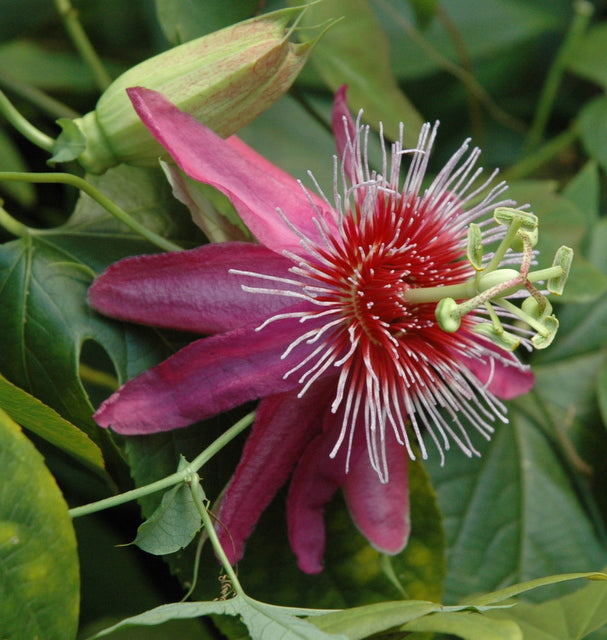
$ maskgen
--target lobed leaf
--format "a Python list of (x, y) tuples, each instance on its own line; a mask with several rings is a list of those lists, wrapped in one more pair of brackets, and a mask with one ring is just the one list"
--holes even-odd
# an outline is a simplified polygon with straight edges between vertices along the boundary
[[(79, 376), (79, 362), (82, 345), (86, 340), (95, 340), (106, 350), (122, 381), (157, 362), (167, 351), (155, 332), (110, 321), (91, 311), (86, 302), (87, 290), (95, 274), (120, 257), (154, 250), (89, 198), (84, 196), (79, 199), (75, 212), (66, 224), (50, 230), (31, 230), (27, 236), (0, 246), (0, 292), (3, 304), (0, 310), (0, 328), (5, 344), (0, 354), (0, 369), (10, 381), (55, 409), (65, 418), (84, 431), (99, 445), (107, 444), (106, 433), (99, 430), (92, 420), (92, 408)], [(100, 189), (128, 212), (155, 230), (171, 235), (180, 227), (170, 218), (172, 201), (168, 187), (159, 173), (120, 167), (95, 180)]]
[(253, 640), (328, 640), (342, 637), (327, 634), (299, 616), (307, 614), (319, 614), (319, 612), (279, 607), (259, 602), (244, 595), (238, 595), (227, 600), (206, 602), (186, 602), (163, 605), (124, 620), (92, 636), (89, 640), (102, 637), (116, 630), (135, 625), (157, 625), (169, 620), (195, 618), (212, 614), (239, 616), (247, 627)]

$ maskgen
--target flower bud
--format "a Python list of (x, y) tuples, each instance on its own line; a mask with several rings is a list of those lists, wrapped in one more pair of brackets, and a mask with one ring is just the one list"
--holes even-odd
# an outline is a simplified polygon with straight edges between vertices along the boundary
[(287, 91), (304, 65), (316, 39), (300, 44), (290, 42), (291, 29), (286, 28), (290, 21), (299, 19), (304, 8), (285, 9), (247, 20), (183, 44), (142, 62), (118, 77), (102, 95), (93, 111), (78, 119), (58, 121), (64, 130), (56, 141), (52, 161), (59, 162), (77, 159), (86, 170), (92, 173), (100, 173), (121, 162), (143, 166), (155, 165), (164, 151), (143, 125), (132, 106), (126, 92), (128, 87), (141, 86), (161, 92), (180, 109), (189, 113), (221, 136), (227, 137), (249, 123)]

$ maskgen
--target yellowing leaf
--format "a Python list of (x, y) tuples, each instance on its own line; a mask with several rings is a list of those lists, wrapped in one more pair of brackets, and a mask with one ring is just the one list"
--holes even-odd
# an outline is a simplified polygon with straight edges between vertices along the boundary
[(76, 636), (79, 601), (79, 574), (75, 535), (65, 502), (42, 457), (16, 424), (4, 411), (0, 411), (0, 637), (15, 640), (70, 640)]

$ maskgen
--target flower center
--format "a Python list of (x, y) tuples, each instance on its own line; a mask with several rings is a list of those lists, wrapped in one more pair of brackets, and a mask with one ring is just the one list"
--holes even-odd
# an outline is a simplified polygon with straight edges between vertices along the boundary
[[(326, 262), (322, 270), (325, 276), (324, 281), (331, 284), (331, 293), (324, 299), (339, 306), (344, 323), (343, 328), (350, 332), (351, 340), (367, 344), (368, 348), (385, 347), (394, 349), (405, 334), (436, 324), (434, 304), (422, 306), (426, 308), (420, 313), (419, 304), (406, 301), (406, 292), (413, 287), (460, 282), (471, 273), (470, 267), (461, 259), (463, 255), (458, 239), (444, 230), (439, 222), (414, 200), (376, 193), (370, 210), (355, 210), (344, 217), (339, 242), (332, 251), (322, 252)], [(414, 218), (416, 224), (407, 223)]]
[(344, 315), (357, 323), (370, 341), (376, 344), (381, 344), (386, 333), (402, 333), (407, 331), (401, 326), (407, 314), (402, 296), (408, 287), (403, 279), (405, 272), (399, 269), (386, 268), (383, 263), (388, 261), (386, 255), (381, 255), (372, 249), (373, 255), (367, 257), (367, 262), (357, 266), (351, 278), (351, 283), (345, 299), (344, 310)]

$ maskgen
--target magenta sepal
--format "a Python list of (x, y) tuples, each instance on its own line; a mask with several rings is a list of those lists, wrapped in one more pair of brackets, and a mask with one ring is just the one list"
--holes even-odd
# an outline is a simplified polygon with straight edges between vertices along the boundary
[(299, 328), (294, 321), (276, 321), (270, 330), (256, 331), (253, 325), (194, 341), (160, 364), (129, 381), (102, 404), (94, 416), (98, 424), (123, 434), (136, 435), (176, 429), (217, 414), (254, 399), (283, 392), (298, 386), (297, 376), (283, 377), (299, 360), (293, 356), (281, 358), (285, 349), (299, 333)]
[[(293, 303), (293, 298), (276, 295), (262, 295), (243, 290), (243, 285), (254, 287), (267, 286), (261, 278), (231, 273), (230, 270), (244, 270), (275, 276), (287, 276), (292, 262), (260, 245), (241, 242), (215, 243), (188, 251), (131, 257), (113, 264), (95, 280), (89, 291), (89, 304), (106, 315), (122, 320), (206, 334), (231, 330), (243, 325), (243, 317), (248, 322), (261, 322)], [(272, 289), (282, 289), (284, 285), (272, 282)]]

